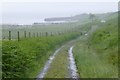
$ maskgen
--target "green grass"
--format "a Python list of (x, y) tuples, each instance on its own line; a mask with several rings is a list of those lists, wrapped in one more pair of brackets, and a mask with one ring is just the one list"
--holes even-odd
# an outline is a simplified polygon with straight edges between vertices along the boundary
[(50, 68), (45, 76), (45, 78), (70, 78), (71, 76), (70, 77), (69, 67), (68, 69), (69, 65), (69, 61), (68, 57), (69, 57), (68, 51), (70, 47), (74, 45), (74, 44), (80, 40), (80, 37), (76, 37), (78, 38), (74, 38), (73, 40), (69, 41), (65, 44), (64, 45), (62, 49), (60, 50), (51, 64)]
[[(81, 33), (69, 33), (62, 35), (58, 35), (46, 37), (32, 38), (28, 38), (26, 39), (22, 38), (24, 35), (24, 31), (27, 31), (27, 37), (30, 31), (33, 37), (33, 32), (48, 32), (50, 36), (51, 31), (55, 34), (57, 33), (55, 32), (64, 32), (68, 31), (69, 32), (73, 30), (78, 31), (82, 31), (83, 36), (80, 39), (76, 40), (80, 42), (72, 41), (77, 44), (74, 49), (74, 55), (78, 70), (79, 73), (81, 78), (110, 78), (117, 77), (118, 73), (117, 60), (118, 62), (117, 56), (118, 58), (117, 51), (118, 53), (117, 40), (118, 40), (116, 36), (118, 36), (117, 33), (118, 35), (117, 28), (118, 30), (117, 20), (115, 16), (114, 19), (109, 20), (105, 23), (101, 23), (98, 21), (94, 21), (94, 23), (92, 23), (86, 22), (86, 24), (82, 24), (78, 22), (74, 23), (56, 24), (36, 26), (29, 28), (23, 28), (19, 29), (14, 27), (14, 28), (7, 29), (3, 28), (2, 31), (2, 35), (6, 38), (8, 38), (8, 31), (11, 30), (12, 32), (12, 38), (15, 39), (17, 38), (17, 31), (20, 31), (20, 35), (21, 41), (11, 40), (12, 41), (3, 40), (2, 43), (3, 47), (2, 45), (3, 52), (2, 50), (3, 62), (2, 66), (3, 68), (3, 73), (2, 73), (4, 78), (13, 78), (17, 77), (21, 78), (25, 77), (28, 78), (32, 78), (36, 77), (43, 67), (49, 56), (53, 54), (54, 50), (63, 44), (74, 38), (78, 37)], [(52, 69), (51, 69), (46, 77), (53, 77), (53, 76), (61, 78), (66, 76), (67, 71), (66, 66), (66, 54), (63, 54), (67, 52), (64, 49), (54, 61), (52, 65)], [(96, 31), (94, 30), (90, 33), (89, 30), (94, 28), (90, 26), (92, 25), (96, 25), (97, 30)], [(88, 37), (83, 35), (86, 33), (89, 32), (88, 33), (92, 34)], [(56, 67), (60, 67), (62, 69), (57, 70)], [(63, 63), (63, 66), (59, 66), (58, 62), (62, 65)], [(62, 59), (62, 61), (59, 60)], [(60, 71), (63, 70), (63, 72)], [(59, 56), (64, 56), (62, 57)]]
[(2, 65), (3, 73), (3, 77), (5, 78), (9, 78), (20, 77), (20, 78), (24, 77), (28, 78), (29, 77), (35, 78), (43, 67), (45, 63), (49, 57), (56, 48), (56, 47), (61, 45), (68, 41), (77, 37), (80, 35), (78, 32), (74, 32), (76, 33), (71, 33), (58, 36), (47, 37), (37, 38), (24, 39), (18, 42), (19, 41), (3, 41), (2, 50), (2, 55), (3, 61), (2, 59), (3, 64)]
[(0, 80), (2, 77), (2, 41), (0, 39)]
[(45, 78), (67, 78), (69, 76), (68, 72), (69, 74), (68, 67), (68, 62), (69, 64), (68, 59), (68, 53), (66, 47), (64, 46), (60, 51), (60, 53), (59, 51), (52, 63), (50, 67), (50, 68), (45, 76)]
[(97, 26), (99, 27), (90, 35), (86, 36), (82, 36), (80, 41), (78, 42), (73, 51), (75, 59), (77, 66), (78, 72), (81, 78), (118, 78), (118, 30), (117, 19), (115, 18), (110, 20), (109, 20), (105, 23), (99, 23)]
[(0, 49), (2, 46), (2, 40), (0, 40)]
[(82, 43), (77, 44), (80, 46), (76, 46), (74, 49), (74, 55), (77, 66), (78, 72), (79, 73), (81, 78), (117, 78), (118, 76), (118, 67), (113, 65), (108, 62), (108, 60), (111, 60), (107, 58), (108, 56), (108, 54), (106, 55), (102, 53), (97, 53), (93, 50), (92, 49), (88, 49), (88, 46)]

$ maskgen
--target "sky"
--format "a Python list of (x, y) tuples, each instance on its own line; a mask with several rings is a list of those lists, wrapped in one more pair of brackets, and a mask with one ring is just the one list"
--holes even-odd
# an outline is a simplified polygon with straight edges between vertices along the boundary
[(100, 13), (113, 12), (118, 11), (118, 0), (103, 0), (105, 1), (99, 0), (69, 0), (70, 1), (66, 0), (38, 0), (40, 1), (36, 0), (28, 0), (30, 1), (26, 0), (27, 1), (21, 0), (5, 0), (1, 3), (2, 5), (2, 10), (1, 8), (2, 16), (1, 14), (2, 18), (2, 22), (0, 23), (13, 24), (31, 24), (35, 22), (43, 22), (44, 18), (57, 17), (66, 17), (73, 16), (78, 14), (87, 13)]

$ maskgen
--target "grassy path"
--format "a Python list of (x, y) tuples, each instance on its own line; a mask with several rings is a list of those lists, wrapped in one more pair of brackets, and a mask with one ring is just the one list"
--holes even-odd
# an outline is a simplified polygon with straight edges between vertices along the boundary
[[(65, 44), (64, 43), (64, 47), (59, 51), (54, 59), (51, 64), (50, 67), (46, 73), (44, 77), (45, 78), (69, 78), (73, 77), (72, 72), (71, 73), (72, 69), (70, 67), (69, 54), (70, 56), (69, 51), (70, 47), (76, 45), (76, 43), (80, 41), (82, 37), (79, 37), (79, 38), (72, 40)], [(89, 31), (91, 32), (95, 29), (93, 28)], [(79, 76), (78, 74), (77, 78)]]
[(71, 41), (64, 45), (64, 47), (60, 50), (51, 64), (50, 68), (45, 76), (45, 78), (70, 78), (71, 76), (70, 70), (69, 67), (70, 66), (69, 62), (70, 64), (69, 60), (69, 56), (68, 51), (70, 48), (79, 38), (76, 39)]
[(62, 51), (58, 52), (58, 54), (54, 60), (53, 61), (49, 70), (48, 71), (48, 72), (45, 77), (46, 78), (65, 78), (69, 77), (69, 76), (68, 72), (69, 74), (68, 67), (69, 63), (68, 65), (69, 61), (68, 63), (68, 55), (67, 48), (68, 50), (67, 46), (65, 46), (60, 50)]
[(99, 26), (93, 26), (86, 34), (78, 38), (71, 41), (64, 45), (64, 47), (60, 50), (51, 64), (51, 65), (47, 73), (44, 78), (71, 78), (72, 76), (70, 71), (69, 62), (69, 54), (68, 50), (69, 50), (71, 46), (75, 46), (73, 50), (74, 57), (75, 59), (75, 63), (76, 63), (79, 74), (80, 77), (83, 78), (116, 78), (118, 73), (117, 71), (117, 67), (115, 67), (115, 66), (108, 63), (107, 60), (110, 60), (106, 57), (110, 54), (105, 54), (96, 52), (96, 50), (94, 48), (90, 47), (89, 43), (88, 45), (88, 40), (89, 38), (92, 34), (97, 28)]

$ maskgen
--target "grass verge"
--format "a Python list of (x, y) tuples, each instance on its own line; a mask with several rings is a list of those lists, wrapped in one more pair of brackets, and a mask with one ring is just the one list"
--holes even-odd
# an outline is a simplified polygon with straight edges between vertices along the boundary
[(117, 23), (117, 19), (110, 19), (112, 20), (108, 20), (106, 23), (98, 25), (99, 26), (90, 36), (88, 33), (88, 36), (82, 36), (80, 41), (77, 44), (73, 50), (74, 55), (78, 70), (79, 74), (81, 78), (118, 78), (118, 34), (117, 30), (118, 28)]

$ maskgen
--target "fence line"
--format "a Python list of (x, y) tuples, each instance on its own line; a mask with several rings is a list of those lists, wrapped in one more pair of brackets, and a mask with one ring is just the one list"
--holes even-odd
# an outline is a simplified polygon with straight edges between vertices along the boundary
[[(32, 32), (22, 31), (24, 32), (17, 31), (17, 33), (13, 35), (18, 35), (16, 36), (18, 41), (20, 41), (20, 38), (31, 38), (34, 37), (32, 38), (43, 37), (52, 36), (65, 34), (70, 32), (74, 32), (73, 28), (71, 31), (66, 30), (63, 32), (58, 31), (54, 32)], [(9, 41), (12, 40), (12, 31), (8, 31), (8, 39)], [(5, 37), (7, 36), (3, 36), (3, 40)], [(82, 36), (82, 33), (81, 34)], [(22, 37), (21, 36), (22, 34)], [(6, 37), (6, 39), (7, 39), (7, 38)], [(13, 39), (14, 39), (14, 38), (13, 37)]]

